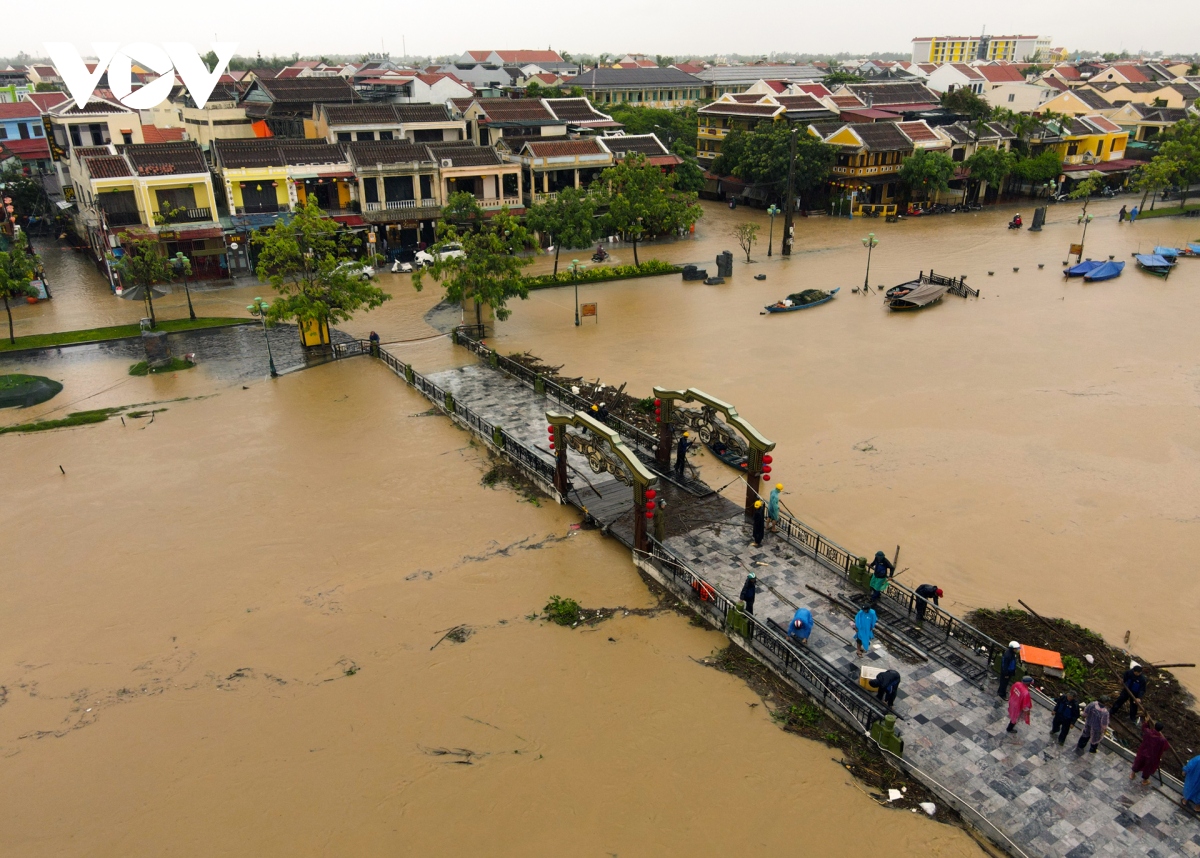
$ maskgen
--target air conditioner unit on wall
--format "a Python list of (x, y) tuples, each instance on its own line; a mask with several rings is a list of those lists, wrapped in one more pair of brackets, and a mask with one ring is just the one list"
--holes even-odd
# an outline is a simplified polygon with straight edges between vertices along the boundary
[(453, 163), (452, 159), (448, 158), (443, 158), (440, 162), (441, 168), (453, 168)]

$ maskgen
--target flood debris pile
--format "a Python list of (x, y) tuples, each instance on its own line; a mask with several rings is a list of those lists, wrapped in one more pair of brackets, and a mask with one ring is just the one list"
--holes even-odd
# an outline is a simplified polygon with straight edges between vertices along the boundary
[[(1038, 688), (1052, 698), (1072, 688), (1085, 703), (1107, 694), (1114, 702), (1122, 689), (1122, 677), (1132, 661), (1141, 664), (1147, 677), (1147, 687), (1138, 714), (1164, 723), (1164, 733), (1173, 748), (1162, 759), (1161, 768), (1180, 779), (1183, 762), (1200, 751), (1200, 717), (1193, 708), (1195, 698), (1180, 685), (1172, 673), (1122, 648), (1108, 644), (1099, 634), (1062, 618), (1044, 618), (1018, 608), (1008, 607), (1000, 610), (977, 609), (967, 617), (969, 622), (996, 640), (1011, 640), (1056, 651), (1062, 654), (1064, 669), (1062, 678), (1044, 674), (1041, 668), (1028, 666), (1027, 671), (1035, 676)], [(1120, 712), (1112, 712), (1110, 720), (1114, 738), (1129, 749), (1136, 749), (1140, 740), (1140, 728), (1129, 720), (1127, 704), (1123, 704)]]
[(604, 384), (598, 379), (590, 381), (581, 377), (564, 376), (560, 372), (562, 365), (548, 365), (539, 357), (527, 352), (510, 354), (508, 358), (528, 370), (576, 394), (591, 404), (604, 404), (608, 414), (619, 418), (651, 434), (657, 434), (659, 426), (653, 420), (653, 397), (638, 398), (626, 393), (626, 382), (616, 387)]

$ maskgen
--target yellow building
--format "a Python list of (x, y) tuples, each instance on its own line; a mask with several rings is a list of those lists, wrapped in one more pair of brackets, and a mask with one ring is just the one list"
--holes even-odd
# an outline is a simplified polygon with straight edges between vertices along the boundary
[(706, 167), (719, 156), (721, 143), (731, 130), (751, 130), (764, 121), (774, 121), (784, 117), (787, 108), (769, 98), (754, 95), (726, 94), (716, 101), (699, 109), (697, 113), (697, 157), (700, 164)]
[(965, 63), (977, 60), (998, 60), (1012, 62), (1027, 62), (1048, 57), (1051, 50), (1050, 39), (1046, 37), (1024, 35), (980, 36), (949, 36), (917, 37), (912, 40), (912, 63)]
[(1047, 123), (1047, 129), (1060, 138), (1053, 142), (1053, 138), (1042, 138), (1057, 150), (1065, 165), (1101, 164), (1124, 158), (1129, 132), (1104, 116), (1095, 114), (1072, 119), (1062, 123)]

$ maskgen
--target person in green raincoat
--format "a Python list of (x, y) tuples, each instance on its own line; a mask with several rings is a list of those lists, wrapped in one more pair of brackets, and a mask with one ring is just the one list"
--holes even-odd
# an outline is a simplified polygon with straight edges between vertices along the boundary
[(895, 568), (882, 551), (877, 551), (873, 559), (869, 565), (872, 571), (872, 575), (869, 584), (871, 590), (870, 603), (876, 603), (886, 589)]

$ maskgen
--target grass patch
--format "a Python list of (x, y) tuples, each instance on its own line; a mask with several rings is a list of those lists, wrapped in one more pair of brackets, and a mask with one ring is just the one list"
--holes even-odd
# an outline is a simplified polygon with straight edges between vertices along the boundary
[(40, 379), (40, 377), (21, 374), (7, 374), (5, 375), (0, 375), (0, 391), (4, 391), (13, 389), (34, 383)]
[(34, 432), (60, 428), (104, 422), (112, 416), (121, 412), (123, 408), (108, 408), (95, 410), (69, 413), (66, 417), (4, 427), (0, 427), (0, 434)]
[(1152, 210), (1138, 212), (1138, 221), (1149, 218), (1177, 216), (1192, 212), (1200, 212), (1200, 202), (1183, 206), (1156, 208)]
[(180, 371), (192, 368), (196, 365), (192, 362), (185, 359), (172, 357), (166, 364), (160, 367), (150, 368), (147, 362), (143, 361), (134, 364), (128, 369), (128, 374), (132, 376), (145, 376), (149, 374), (155, 374)]
[[(140, 324), (130, 324), (73, 331), (31, 335), (16, 338), (15, 344), (7, 340), (0, 341), (0, 352), (28, 349), (53, 347), (75, 343), (118, 339), (139, 336), (141, 332)], [(255, 323), (252, 319), (232, 317), (206, 317), (194, 320), (186, 319), (160, 321), (154, 331), (173, 332)]]
[(553, 594), (544, 609), (547, 618), (558, 625), (567, 626), (574, 626), (581, 620), (581, 608), (579, 603), (572, 599), (565, 599)]

